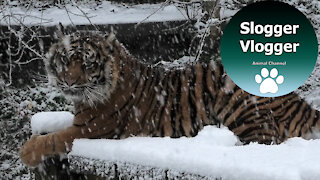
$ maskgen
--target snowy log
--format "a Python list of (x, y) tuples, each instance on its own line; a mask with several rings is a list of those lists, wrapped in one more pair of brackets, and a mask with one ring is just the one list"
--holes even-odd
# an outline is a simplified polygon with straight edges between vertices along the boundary
[(68, 156), (71, 170), (103, 177), (125, 177), (124, 179), (136, 178), (169, 179), (199, 179), (254, 180), (304, 180), (302, 179), (315, 180), (320, 179), (320, 159), (319, 155), (320, 151), (320, 140), (305, 140), (301, 138), (292, 138), (279, 145), (265, 145), (254, 143), (247, 145), (240, 145), (233, 133), (226, 128), (217, 128), (213, 126), (207, 126), (195, 138), (188, 138), (184, 137), (176, 139), (166, 138), (133, 137), (122, 140), (91, 140), (85, 139), (75, 140), (72, 152)]
[(69, 167), (72, 172), (75, 172), (80, 174), (84, 174), (93, 179), (99, 179), (103, 178), (108, 179), (154, 179), (158, 180), (167, 179), (199, 179), (197, 180), (204, 179), (202, 180), (209, 179), (221, 179), (212, 177), (195, 174), (187, 172), (180, 172), (176, 170), (172, 169), (163, 169), (161, 168), (136, 164), (123, 162), (114, 162), (102, 160), (90, 159), (83, 157), (78, 156), (70, 155), (68, 161), (69, 159)]
[(67, 160), (50, 159), (45, 162), (42, 170), (38, 169), (38, 173), (41, 177), (50, 175), (56, 178), (65, 176), (80, 177), (84, 177), (92, 179), (165, 179), (198, 179), (253, 180), (257, 179), (264, 180), (304, 180), (302, 179), (315, 180), (320, 179), (320, 155), (320, 139), (306, 140), (299, 138), (292, 138), (279, 145), (265, 145), (254, 143), (247, 145), (241, 145), (236, 136), (225, 127), (218, 128), (214, 126), (207, 126), (195, 137), (191, 138), (183, 137), (179, 138), (159, 137), (132, 137), (120, 140), (106, 139), (76, 139), (73, 143), (73, 149), (67, 156)]

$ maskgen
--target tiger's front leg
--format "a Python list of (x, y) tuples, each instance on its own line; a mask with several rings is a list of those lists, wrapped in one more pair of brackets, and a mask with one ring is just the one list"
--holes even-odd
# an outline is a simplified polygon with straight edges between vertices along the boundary
[[(80, 113), (75, 117), (74, 121), (74, 125), (66, 129), (44, 135), (33, 135), (23, 146), (20, 151), (20, 157), (23, 163), (27, 164), (29, 166), (36, 166), (46, 157), (53, 155), (66, 153), (71, 151), (74, 139), (83, 138), (100, 138), (98, 137), (113, 138), (104, 135), (115, 129), (116, 123), (108, 123), (107, 117), (102, 115), (98, 116), (95, 116), (90, 113), (86, 112), (87, 113)], [(111, 132), (110, 135), (114, 135)]]
[(45, 135), (33, 135), (30, 140), (27, 141), (20, 150), (20, 157), (23, 163), (24, 163), (29, 166), (35, 166), (39, 164), (45, 157), (52, 155), (65, 153), (71, 150), (72, 146), (72, 143), (75, 138), (83, 138), (79, 135), (81, 134), (80, 129), (74, 126), (67, 128), (67, 129)]

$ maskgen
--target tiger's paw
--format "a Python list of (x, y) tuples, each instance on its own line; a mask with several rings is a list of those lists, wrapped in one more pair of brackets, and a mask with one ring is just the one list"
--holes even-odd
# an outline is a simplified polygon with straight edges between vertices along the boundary
[(23, 163), (24, 163), (29, 166), (34, 167), (41, 163), (41, 162), (45, 157), (45, 140), (44, 136), (37, 135), (33, 135), (30, 140), (27, 141), (20, 150), (20, 157)]

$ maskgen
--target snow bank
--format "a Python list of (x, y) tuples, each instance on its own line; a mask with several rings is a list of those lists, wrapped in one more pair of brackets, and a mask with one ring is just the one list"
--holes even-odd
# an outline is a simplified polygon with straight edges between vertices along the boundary
[(187, 17), (183, 9), (179, 10), (176, 6), (172, 5), (163, 6), (163, 4), (152, 4), (130, 5), (112, 3), (104, 0), (100, 5), (96, 6), (94, 1), (86, 3), (80, 3), (75, 5), (71, 4), (67, 4), (64, 8), (52, 7), (41, 11), (41, 8), (35, 8), (31, 7), (27, 8), (18, 6), (3, 7), (0, 11), (0, 24), (7, 25), (7, 22), (5, 17), (13, 12), (15, 17), (10, 19), (12, 25), (20, 25), (20, 21), (24, 23), (24, 25), (37, 25), (50, 26), (58, 24), (60, 21), (63, 25), (76, 24), (74, 25), (90, 24), (88, 17), (92, 24), (109, 24), (132, 23), (137, 23), (142, 21), (147, 22), (160, 22), (167, 21), (186, 20)]
[(300, 138), (293, 138), (279, 145), (263, 145), (254, 143), (243, 146), (236, 146), (237, 142), (237, 138), (230, 131), (225, 128), (220, 129), (213, 126), (207, 126), (200, 132), (198, 136), (191, 138), (182, 137), (177, 139), (163, 138), (133, 137), (121, 140), (117, 140), (95, 139), (96, 140), (81, 139), (75, 140), (73, 144), (73, 149), (68, 158), (77, 157), (81, 157), (90, 158), (96, 160), (103, 160), (107, 162), (136, 164), (140, 166), (154, 167), (176, 171), (196, 174), (209, 177), (236, 180), (257, 180), (268, 180), (272, 179), (277, 180), (316, 180), (320, 179), (320, 140), (304, 140)]
[(74, 115), (69, 112), (60, 111), (62, 112), (43, 112), (37, 113), (31, 117), (31, 125), (32, 133), (35, 134), (48, 133), (57, 131), (71, 126), (73, 122)]

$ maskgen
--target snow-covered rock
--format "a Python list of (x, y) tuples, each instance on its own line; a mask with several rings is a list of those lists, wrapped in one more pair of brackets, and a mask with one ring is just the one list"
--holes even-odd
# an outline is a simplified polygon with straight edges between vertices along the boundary
[(74, 115), (69, 112), (66, 112), (63, 111), (59, 112), (43, 112), (37, 113), (31, 117), (31, 125), (32, 133), (35, 134), (48, 133), (57, 131), (72, 126)]

